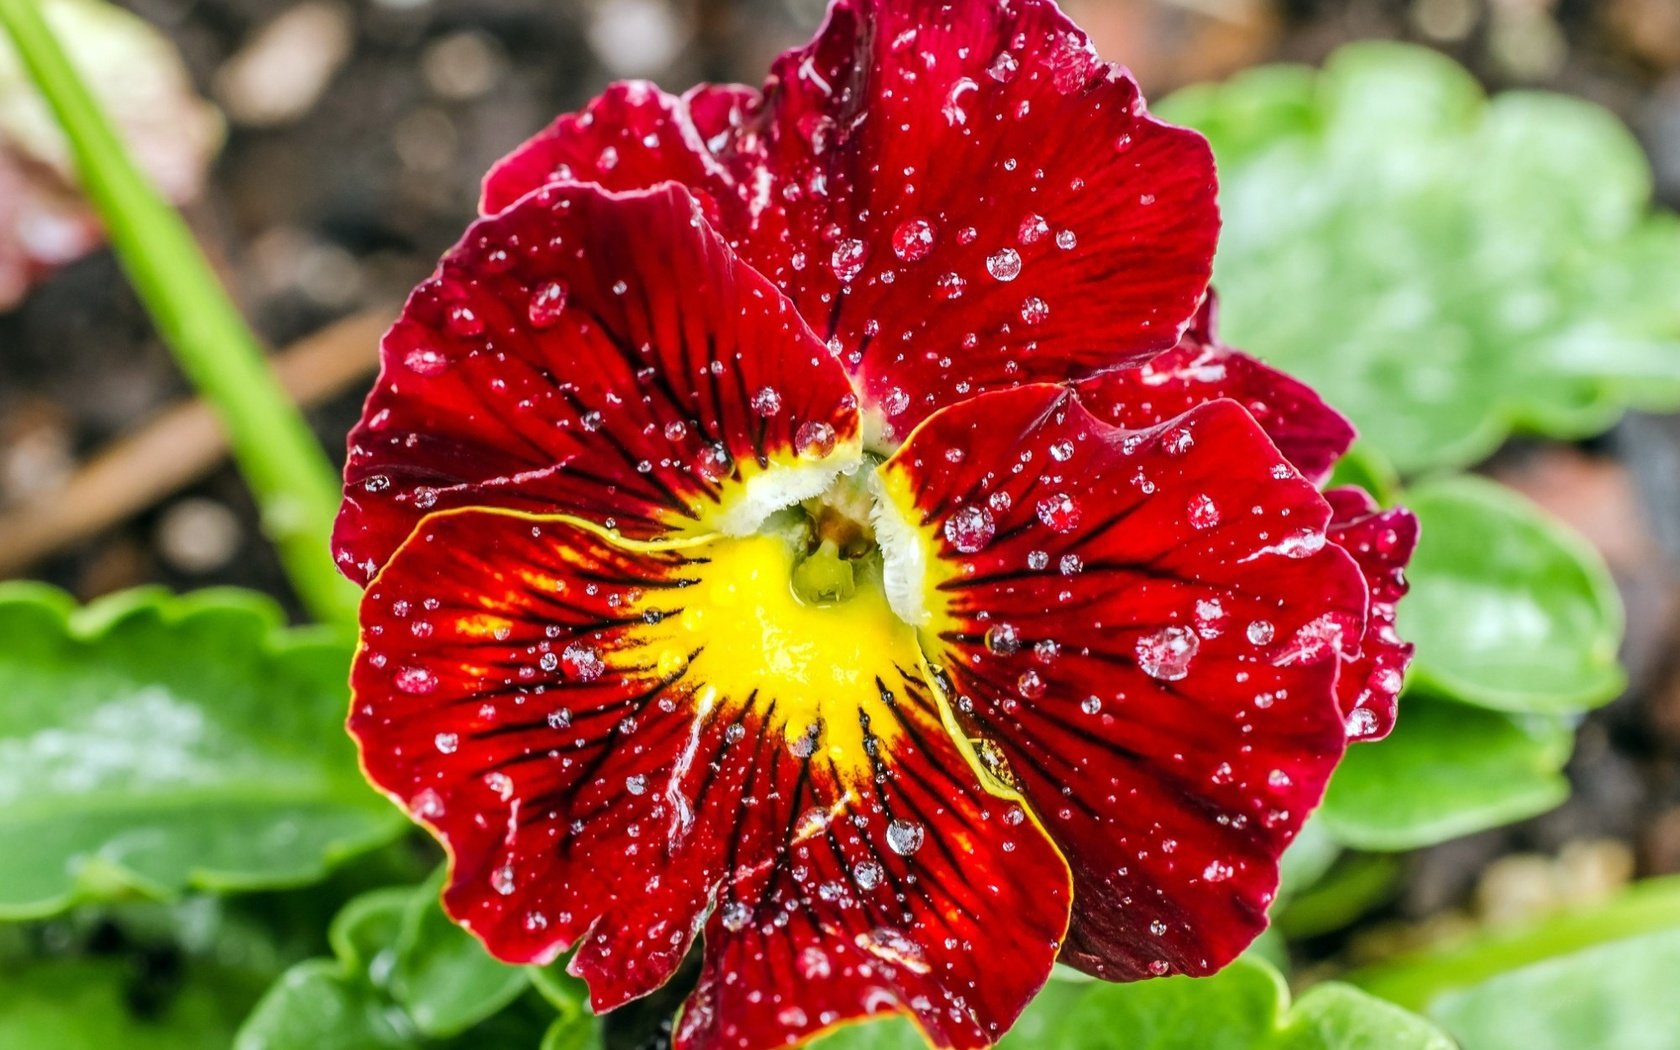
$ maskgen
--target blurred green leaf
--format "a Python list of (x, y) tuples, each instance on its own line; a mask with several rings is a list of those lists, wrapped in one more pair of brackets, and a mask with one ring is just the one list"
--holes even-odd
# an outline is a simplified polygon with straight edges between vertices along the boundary
[(448, 1050), (531, 1050), (544, 1040), (573, 1039), (553, 1044), (565, 1050), (588, 1050), (599, 1024), (581, 1008), (565, 981), (549, 980), (543, 996), (526, 995), (537, 969), (504, 965), (491, 958), (473, 938), (446, 918), (438, 901), (442, 872), (421, 885), (379, 889), (352, 900), (335, 918), (329, 937), (336, 958), (310, 960), (293, 967), (268, 992), (242, 1028), (235, 1050), (350, 1050), (355, 1047)]
[(77, 901), (137, 895), (168, 899), (189, 888), (223, 891), (300, 884), (321, 878), (335, 861), (390, 840), (404, 827), (399, 814), (362, 782), (351, 743), (343, 732), (349, 645), (332, 632), (283, 629), (279, 611), (264, 598), (230, 591), (175, 598), (150, 590), (122, 594), (79, 610), (60, 592), (30, 584), (7, 584), (0, 591), (0, 804), (0, 918), (38, 917), (63, 910)]
[(168, 975), (166, 991), (153, 988), (160, 978), (134, 959), (120, 957), (19, 960), (0, 965), (0, 1047), (21, 1050), (224, 1050), (251, 993), (236, 977), (207, 964), (190, 963), (184, 972)]
[[(1264, 961), (1244, 956), (1212, 978), (1194, 979), (1178, 977), (1117, 985), (1089, 980), (1053, 980), (1000, 1045), (1003, 1050), (1231, 1050), (1453, 1050), (1452, 1043), (1429, 1022), (1353, 988), (1334, 984), (1316, 986), (1291, 1007), (1287, 987), (1277, 970)], [(813, 1044), (819, 1050), (916, 1050), (925, 1045), (909, 1023), (898, 1018), (843, 1028)]]
[(1625, 685), (1617, 657), (1624, 619), (1616, 587), (1598, 555), (1586, 543), (1506, 488), (1471, 476), (1419, 485), (1404, 497), (1422, 524), (1419, 547), (1411, 563), (1412, 592), (1399, 606), (1398, 631), (1418, 647), (1411, 680), (1438, 695), (1488, 708), (1554, 714), (1575, 712), (1613, 699)]
[(502, 1010), (531, 985), (529, 970), (493, 959), (474, 937), (447, 917), (438, 902), (444, 874), (441, 870), (410, 897), (395, 948), (395, 961), (390, 980), (391, 995), (406, 1011), (422, 1034), (433, 1037), (455, 1035)]
[(1561, 772), (1572, 750), (1573, 734), (1568, 724), (1554, 717), (1509, 715), (1443, 701), (1413, 690), (1403, 697), (1394, 734), (1381, 742), (1353, 745), (1334, 775), (1319, 815), (1335, 839), (1353, 848), (1389, 851), (1417, 848), (1531, 817), (1557, 806), (1568, 796), (1569, 785)]
[(1604, 430), (1629, 405), (1660, 407), (1680, 402), (1680, 225), (1650, 212), (1651, 176), (1639, 144), (1611, 113), (1577, 98), (1529, 92), (1506, 93), (1488, 101), (1468, 73), (1440, 54), (1407, 45), (1367, 42), (1344, 47), (1322, 71), (1272, 66), (1241, 74), (1225, 84), (1187, 89), (1154, 107), (1163, 116), (1206, 132), (1220, 163), (1224, 228), (1216, 271), (1227, 338), (1312, 383), (1359, 426), (1364, 438), (1405, 473), (1476, 463), (1515, 429), (1568, 437)]
[(1676, 975), (1680, 973), (1680, 930), (1669, 930), (1606, 944), (1509, 972), (1463, 991), (1443, 996), (1430, 1006), (1430, 1014), (1454, 1034), (1463, 1050), (1577, 1050), (1599, 1047), (1621, 1050), (1673, 1050), (1680, 1038), (1680, 1015), (1676, 1011)]

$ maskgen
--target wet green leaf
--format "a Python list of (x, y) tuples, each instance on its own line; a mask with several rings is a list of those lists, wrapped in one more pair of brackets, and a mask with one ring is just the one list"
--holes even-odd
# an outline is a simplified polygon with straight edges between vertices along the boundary
[(1403, 500), (1421, 520), (1421, 539), (1409, 569), (1413, 592), (1400, 604), (1398, 630), (1418, 646), (1411, 681), (1438, 695), (1488, 708), (1556, 714), (1575, 712), (1608, 701), (1620, 693), (1625, 681), (1617, 656), (1623, 628), (1621, 602), (1602, 560), (1586, 543), (1506, 488), (1476, 478), (1462, 477), (1417, 486)]
[(61, 911), (77, 901), (137, 895), (169, 899), (190, 888), (236, 890), (302, 884), (322, 877), (333, 862), (393, 838), (403, 826), (399, 815), (362, 782), (351, 744), (341, 728), (347, 705), (348, 643), (319, 631), (285, 630), (273, 604), (252, 595), (219, 591), (178, 599), (153, 591), (130, 592), (77, 610), (62, 593), (34, 585), (0, 585), (0, 792), (0, 918), (38, 917)]
[(1353, 745), (1334, 775), (1319, 815), (1330, 834), (1347, 846), (1375, 850), (1403, 850), (1429, 845), (1537, 815), (1560, 804), (1568, 795), (1568, 782), (1561, 773), (1572, 749), (1573, 735), (1568, 723), (1556, 718), (1504, 714), (1444, 701), (1413, 690), (1401, 699), (1400, 716), (1392, 736), (1380, 742)]
[(1603, 430), (1629, 405), (1660, 407), (1680, 402), (1680, 224), (1650, 212), (1651, 176), (1639, 144), (1612, 114), (1589, 103), (1560, 95), (1513, 91), (1488, 101), (1472, 78), (1448, 59), (1425, 49), (1389, 43), (1358, 43), (1336, 52), (1323, 71), (1271, 66), (1241, 74), (1225, 84), (1187, 89), (1155, 107), (1163, 116), (1204, 130), (1219, 158), (1225, 223), (1216, 271), (1227, 338), (1310, 382), (1359, 426), (1364, 439), (1407, 473), (1477, 462), (1515, 429), (1573, 437)]
[(395, 946), (395, 961), (390, 980), (390, 991), (424, 1035), (435, 1037), (457, 1034), (499, 1012), (528, 988), (531, 982), (527, 968), (504, 964), (491, 957), (477, 940), (446, 916), (438, 901), (444, 874), (441, 870), (410, 897)]
[[(1310, 990), (1291, 1007), (1287, 987), (1277, 970), (1262, 960), (1245, 956), (1212, 978), (1170, 978), (1123, 985), (1076, 979), (1054, 979), (1001, 1043), (1002, 1050), (1376, 1050), (1453, 1050), (1452, 1043), (1427, 1021), (1346, 985), (1326, 984)], [(896, 1019), (846, 1027), (814, 1044), (817, 1050), (914, 1050), (924, 1045), (908, 1022)]]
[(1673, 1050), (1680, 1035), (1680, 1014), (1676, 1013), (1675, 980), (1680, 971), (1680, 930), (1669, 930), (1609, 943), (1512, 971), (1465, 990), (1443, 996), (1430, 1005), (1430, 1014), (1458, 1038), (1462, 1050), (1581, 1050), (1598, 1046), (1618, 1050)]

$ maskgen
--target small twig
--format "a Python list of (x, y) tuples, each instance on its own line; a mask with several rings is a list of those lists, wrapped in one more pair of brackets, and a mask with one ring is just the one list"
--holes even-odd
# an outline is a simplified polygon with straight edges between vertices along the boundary
[[(193, 400), (166, 411), (134, 433), (116, 441), (96, 455), (59, 488), (33, 496), (26, 504), (0, 513), (0, 576), (12, 575), (133, 515), (213, 471), (227, 457), (227, 438), (210, 407), (203, 400)], [(379, 338), (393, 316), (389, 310), (372, 310), (348, 318), (292, 345), (272, 360), (282, 386), (297, 404), (307, 407), (337, 395), (377, 367)]]

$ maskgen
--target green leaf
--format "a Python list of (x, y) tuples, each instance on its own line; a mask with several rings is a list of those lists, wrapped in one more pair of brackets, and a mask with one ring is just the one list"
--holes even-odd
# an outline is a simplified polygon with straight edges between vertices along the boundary
[(1334, 838), (1352, 848), (1390, 851), (1417, 848), (1531, 817), (1557, 806), (1568, 796), (1569, 785), (1561, 772), (1572, 748), (1573, 734), (1568, 724), (1554, 717), (1509, 715), (1439, 700), (1414, 690), (1403, 696), (1395, 732), (1383, 741), (1352, 746), (1334, 775), (1319, 815)]
[[(1450, 1041), (1427, 1021), (1351, 987), (1331, 984), (1312, 989), (1291, 1008), (1287, 987), (1276, 969), (1264, 961), (1244, 956), (1212, 978), (1172, 978), (1113, 985), (1086, 979), (1054, 979), (1000, 1044), (1002, 1050), (1244, 1050), (1454, 1050)], [(813, 1044), (819, 1050), (914, 1050), (925, 1045), (909, 1023), (898, 1018), (843, 1028)]]
[(148, 985), (156, 979), (131, 959), (116, 957), (17, 960), (0, 966), (0, 1046), (17, 1050), (224, 1050), (251, 992), (212, 966), (191, 963), (167, 994), (153, 998)]
[(405, 911), (390, 982), (391, 995), (405, 1009), (421, 1033), (431, 1037), (455, 1035), (499, 1012), (530, 986), (530, 973), (526, 968), (507, 965), (491, 957), (473, 936), (445, 916), (438, 899), (445, 872), (441, 871), (411, 895)]
[(1405, 473), (1476, 463), (1516, 428), (1571, 438), (1605, 429), (1628, 406), (1680, 406), (1680, 240), (1670, 216), (1652, 217), (1650, 168), (1632, 135), (1609, 112), (1579, 99), (1524, 91), (1486, 99), (1472, 77), (1445, 57), (1418, 47), (1361, 42), (1337, 51), (1323, 71), (1271, 66), (1175, 95), (1154, 107), (1162, 115), (1206, 132), (1220, 163), (1224, 228), (1216, 270), (1226, 337), (1313, 384), (1359, 426), (1364, 438)]
[(1422, 524), (1419, 547), (1411, 563), (1412, 593), (1400, 604), (1398, 630), (1418, 646), (1411, 681), (1440, 695), (1485, 708), (1555, 714), (1571, 713), (1606, 702), (1620, 693), (1626, 682), (1617, 658), (1623, 627), (1622, 607), (1614, 583), (1598, 555), (1586, 543), (1506, 488), (1474, 477), (1459, 477), (1418, 486), (1404, 498)]
[(152, 590), (126, 593), (78, 610), (60, 592), (30, 584), (7, 584), (0, 591), (0, 804), (0, 918), (40, 917), (61, 911), (79, 901), (135, 895), (169, 899), (190, 888), (224, 891), (302, 884), (319, 879), (338, 860), (390, 840), (404, 827), (399, 815), (362, 782), (351, 744), (341, 728), (347, 705), (348, 644), (324, 631), (285, 630), (278, 610), (263, 598), (234, 592), (209, 592), (177, 599)]
[(1454, 1034), (1463, 1050), (1579, 1050), (1596, 1046), (1621, 1050), (1673, 1050), (1680, 1028), (1675, 1005), (1676, 974), (1680, 974), (1680, 930), (1668, 930), (1606, 944), (1501, 975), (1464, 991), (1443, 996), (1430, 1007), (1430, 1014)]
[(311, 883), (342, 858), (391, 839), (404, 827), (401, 816), (364, 784), (343, 726), (350, 647), (333, 632), (285, 629), (278, 608), (259, 596), (224, 590), (177, 598), (155, 591), (132, 591), (78, 610), (60, 592), (32, 584), (0, 586), (0, 784), (0, 917), (47, 917), (81, 900), (141, 895), (167, 900), (187, 889), (242, 890)]

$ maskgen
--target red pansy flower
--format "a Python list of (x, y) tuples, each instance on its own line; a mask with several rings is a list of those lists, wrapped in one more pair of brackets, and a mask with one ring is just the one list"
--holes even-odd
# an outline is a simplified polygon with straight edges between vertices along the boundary
[(445, 908), (508, 962), (545, 962), (565, 951), (602, 1011), (658, 989), (701, 939), (701, 973), (674, 1035), (679, 1047), (769, 1048), (875, 1013), (902, 1011), (939, 1047), (990, 1046), (1043, 984), (1056, 958), (1113, 980), (1217, 970), (1262, 929), (1281, 854), (1318, 798), (1349, 737), (1383, 731), (1407, 654), (1391, 630), (1411, 519), (1317, 487), (1352, 435), (1306, 388), (1215, 342), (1204, 301), (1217, 224), (1212, 163), (1202, 139), (1149, 118), (1128, 75), (1102, 62), (1048, 0), (840, 0), (814, 43), (781, 59), (764, 91), (708, 87), (676, 99), (645, 85), (622, 86), (528, 142), (488, 177), (483, 217), (414, 295), (384, 343), (384, 369), (353, 439), (336, 552), (347, 573), (367, 583), (351, 720), (368, 776), (442, 839), (452, 859)]

